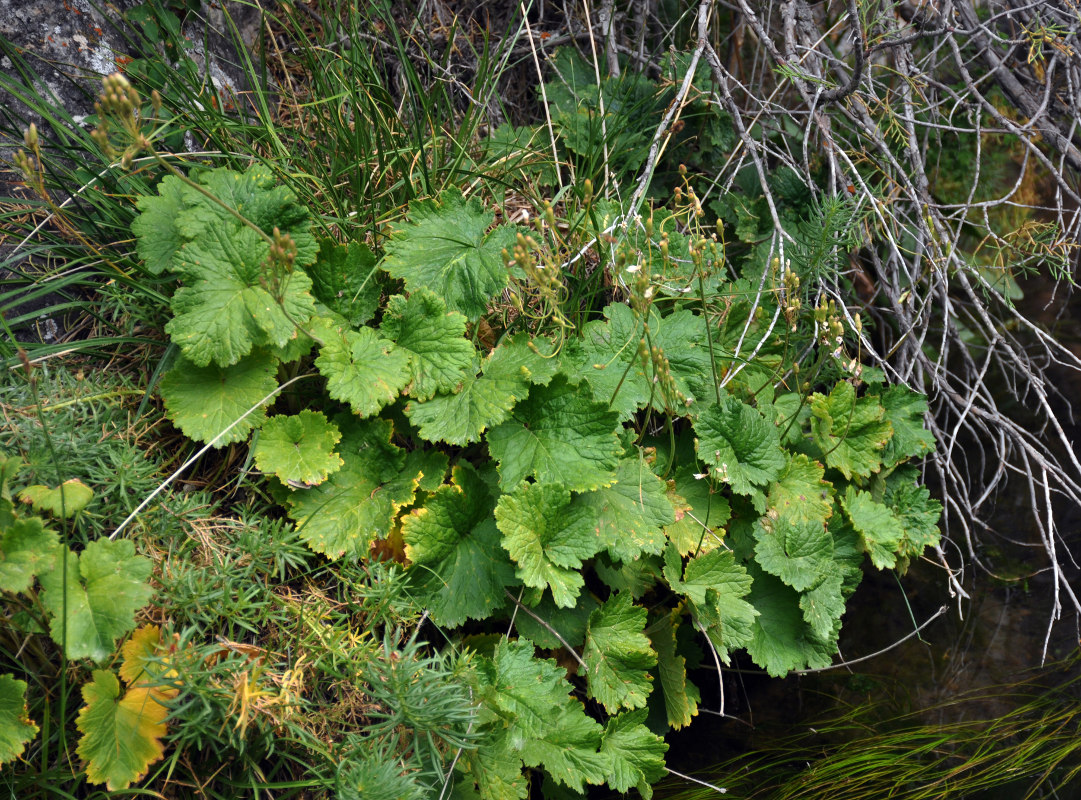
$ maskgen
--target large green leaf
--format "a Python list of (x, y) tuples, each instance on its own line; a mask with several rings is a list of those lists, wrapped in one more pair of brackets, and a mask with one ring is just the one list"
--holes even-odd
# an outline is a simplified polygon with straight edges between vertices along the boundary
[(765, 502), (762, 488), (779, 477), (785, 465), (784, 454), (780, 444), (777, 428), (756, 409), (729, 395), (718, 404), (709, 406), (694, 423), (697, 451), (700, 459), (711, 467), (712, 473), (721, 480), (730, 484), (734, 492), (750, 496), (756, 503), (756, 507)]
[(30, 504), (36, 511), (48, 513), (58, 518), (73, 517), (83, 510), (93, 498), (93, 491), (80, 480), (75, 478), (63, 482), (60, 486), (52, 487), (41, 485), (30, 485), (18, 493), (19, 499)]
[(709, 475), (697, 473), (693, 464), (676, 468), (673, 478), (675, 496), (673, 500), (675, 508), (675, 520), (665, 528), (665, 533), (681, 555), (699, 554), (711, 551), (722, 543), (724, 531), (718, 529), (729, 521), (731, 513), (729, 502), (714, 485)]
[(676, 632), (680, 623), (680, 615), (667, 613), (650, 626), (649, 633), (651, 644), (658, 656), (657, 673), (665, 705), (667, 724), (674, 729), (678, 730), (690, 724), (692, 720), (698, 713), (698, 704), (701, 698), (696, 686), (688, 680), (686, 670), (686, 659), (677, 653)]
[(483, 723), (498, 720), (517, 741), (542, 737), (550, 732), (551, 721), (561, 707), (567, 704), (571, 688), (566, 679), (566, 672), (551, 660), (534, 658), (534, 645), (527, 639), (509, 640), (503, 639), (495, 647), (490, 659), (483, 659), (478, 670), (481, 685), (479, 689), (483, 701), (480, 718)]
[(860, 535), (865, 550), (870, 556), (875, 567), (879, 569), (892, 568), (896, 566), (898, 552), (901, 548), (905, 533), (902, 523), (889, 507), (876, 501), (869, 492), (848, 486), (841, 502), (855, 529)]
[(811, 424), (814, 441), (822, 451), (826, 464), (838, 470), (849, 480), (854, 476), (868, 476), (882, 466), (883, 451), (894, 430), (889, 420), (884, 418), (885, 411), (874, 395), (856, 399), (855, 389), (850, 383), (842, 381), (836, 384), (828, 397), (819, 393), (812, 395), (811, 404), (812, 413)]
[(380, 418), (346, 424), (336, 419), (344, 434), (338, 451), (344, 461), (342, 468), (319, 486), (295, 491), (289, 497), (289, 516), (295, 521), (301, 538), (314, 550), (335, 559), (347, 554), (354, 556), (365, 556), (373, 542), (389, 533), (400, 509), (411, 502), (424, 471), (419, 456), (407, 461), (405, 453), (390, 443), (391, 424)]
[(574, 386), (558, 376), (547, 386), (534, 386), (528, 398), (516, 406), (509, 421), (488, 432), (487, 439), (491, 453), (498, 460), (501, 482), (505, 490), (510, 490), (532, 475), (542, 483), (555, 482), (575, 491), (588, 491), (612, 484), (622, 447), (616, 432), (618, 427), (617, 415), (587, 398)]
[(747, 644), (747, 650), (756, 664), (765, 669), (771, 677), (781, 677), (794, 670), (827, 667), (836, 651), (836, 637), (840, 627), (839, 622), (834, 625), (828, 637), (821, 637), (807, 621), (800, 605), (800, 594), (779, 579), (765, 573), (751, 565), (753, 584), (748, 599), (758, 613), (753, 623), (751, 640)]
[(23, 517), (16, 520), (0, 534), (0, 591), (25, 592), (30, 588), (36, 575), (51, 568), (59, 542), (58, 534), (45, 526), (40, 517)]
[(905, 467), (893, 473), (887, 480), (884, 503), (892, 509), (904, 530), (898, 551), (900, 555), (909, 558), (919, 557), (927, 547), (938, 545), (941, 535), (937, 524), (942, 512), (941, 502), (931, 498), (928, 488), (917, 485), (918, 474), (915, 468)]
[[(297, 247), (296, 265), (305, 266), (315, 261), (318, 246), (310, 232), (310, 213), (306, 205), (299, 204), (291, 188), (279, 184), (268, 165), (256, 163), (241, 173), (222, 168), (210, 170), (200, 174), (198, 180), (216, 198), (230, 208), (238, 212), (269, 236), (273, 234), (275, 228), (292, 237)], [(186, 186), (183, 191), (186, 208), (179, 212), (176, 219), (176, 226), (181, 235), (190, 239), (201, 239), (210, 231), (239, 224), (235, 216), (220, 204), (212, 201), (196, 189)]]
[(766, 503), (770, 511), (795, 523), (803, 521), (826, 522), (833, 510), (833, 485), (824, 479), (824, 467), (804, 454), (785, 453), (785, 466), (777, 480), (770, 484)]
[(618, 560), (629, 561), (639, 558), (644, 553), (659, 555), (665, 546), (664, 526), (675, 521), (675, 516), (664, 482), (653, 473), (641, 458), (630, 458), (620, 461), (616, 473), (616, 481), (613, 485), (578, 495), (574, 504), (589, 508), (596, 527), (610, 554)]
[[(475, 750), (465, 750), (460, 760), (460, 770), (465, 772), (469, 787), (476, 786), (476, 794), (470, 794), (468, 789), (462, 792), (462, 800), (473, 800), (476, 796), (484, 800), (523, 800), (529, 795), (528, 779), (523, 775), (521, 757), (516, 744), (508, 734), (491, 741), (487, 741)], [(457, 792), (463, 784), (460, 778), (451, 800), (458, 800)]]
[(598, 751), (602, 740), (602, 727), (586, 715), (582, 703), (570, 696), (572, 689), (563, 670), (551, 661), (534, 658), (534, 646), (528, 639), (504, 640), (497, 644), (490, 660), (484, 659), (479, 670), (480, 683), (478, 690), (482, 704), (481, 720), (497, 733), (498, 739), (511, 745), (510, 753), (530, 767), (542, 765), (553, 779), (580, 793), (586, 784), (599, 784), (605, 780), (604, 760)]
[(323, 342), (315, 364), (320, 373), (327, 378), (327, 392), (332, 398), (348, 403), (358, 416), (367, 417), (377, 413), (383, 406), (395, 401), (410, 379), (410, 355), (378, 335), (374, 329), (365, 326), (355, 331), (344, 325), (321, 319), (312, 327)]
[(522, 758), (526, 766), (534, 767), (543, 765), (548, 775), (557, 782), (579, 793), (585, 790), (585, 784), (602, 784), (605, 779), (605, 761), (598, 751), (602, 738), (602, 727), (585, 713), (580, 701), (569, 699), (556, 709), (551, 719), (549, 728), (544, 735), (525, 742), (522, 748)]
[(925, 428), (925, 416), (928, 408), (926, 397), (903, 386), (890, 386), (878, 395), (878, 399), (885, 411), (885, 419), (891, 423), (893, 435), (887, 443), (883, 453), (884, 464), (892, 465), (909, 458), (919, 458), (935, 450), (936, 442), (934, 434)]
[(382, 287), (381, 282), (377, 277), (376, 258), (369, 247), (362, 242), (350, 242), (346, 245), (340, 245), (329, 239), (319, 241), (319, 249), (316, 261), (306, 269), (313, 282), (312, 294), (328, 308), (354, 326), (360, 326), (372, 319), (376, 312)]
[(505, 587), (515, 584), (514, 569), (501, 545), (501, 536), (492, 514), (495, 503), (486, 485), (469, 463), (454, 467), (451, 484), (437, 488), (423, 506), (404, 518), (402, 526), (407, 556), (412, 563), (410, 570), (418, 584), (417, 599), (430, 611), (434, 622), (446, 626), (457, 626), (469, 619), (483, 619), (506, 602)]
[(119, 681), (111, 671), (94, 670), (92, 680), (81, 688), (85, 706), (79, 712), (76, 724), (82, 735), (76, 752), (87, 762), (87, 780), (93, 784), (105, 784), (109, 791), (122, 791), (145, 776), (150, 765), (162, 757), (164, 748), (161, 739), (166, 733), (165, 719), (169, 711), (157, 700), (149, 687), (131, 687), (121, 699)]
[(186, 186), (181, 179), (167, 174), (159, 184), (157, 195), (141, 195), (135, 202), (141, 213), (133, 220), (131, 228), (136, 238), (136, 251), (150, 273), (156, 275), (175, 268), (175, 259), (181, 247), (188, 240), (177, 231), (176, 220), (179, 214), (187, 206), (184, 197)]
[[(515, 616), (515, 626), (519, 635), (532, 641), (540, 649), (557, 649), (565, 645), (574, 648), (583, 644), (590, 615), (599, 607), (599, 603), (592, 595), (587, 593), (580, 596), (576, 605), (568, 608), (559, 608), (548, 593), (544, 593), (540, 601), (529, 608), (530, 614), (520, 609)], [(559, 634), (561, 640), (553, 634), (553, 630)], [(545, 623), (538, 622), (534, 615)]]
[(785, 583), (798, 591), (806, 590), (819, 582), (824, 574), (833, 566), (833, 539), (823, 522), (812, 520), (793, 520), (785, 516), (773, 517), (767, 514), (755, 524), (756, 545), (755, 550), (757, 562), (765, 571), (782, 579)]
[(668, 746), (662, 737), (652, 732), (645, 724), (647, 712), (643, 709), (624, 713), (609, 719), (603, 734), (600, 752), (604, 760), (603, 767), (607, 784), (617, 791), (627, 793), (633, 786), (648, 800), (652, 797), (652, 785), (667, 775), (664, 759)]
[(752, 586), (752, 580), (743, 566), (737, 562), (733, 553), (729, 550), (717, 549), (690, 559), (684, 567), (675, 546), (665, 550), (664, 575), (672, 590), (687, 597), (693, 605), (692, 610), (696, 626), (708, 634), (724, 663), (729, 663), (731, 651), (748, 644), (758, 610), (746, 598)]
[(277, 385), (275, 378), (277, 360), (265, 351), (259, 350), (227, 367), (212, 364), (200, 367), (181, 356), (161, 380), (160, 391), (170, 418), (189, 438), (208, 443), (232, 425), (237, 423), (215, 443), (216, 448), (245, 440), (252, 429), (261, 425), (265, 419), (265, 407), (273, 398), (272, 394)]
[(609, 714), (615, 714), (622, 708), (642, 708), (652, 688), (652, 678), (647, 671), (657, 663), (657, 656), (644, 632), (647, 616), (646, 609), (633, 605), (630, 594), (620, 593), (612, 596), (591, 615), (586, 633), (583, 658), (588, 669), (587, 684), (590, 697), (601, 703)]
[(549, 383), (557, 367), (556, 359), (545, 354), (553, 348), (547, 339), (531, 339), (528, 334), (520, 334), (502, 342), (479, 367), (476, 363), (462, 377), (454, 393), (437, 395), (424, 402), (411, 402), (406, 408), (406, 414), (419, 429), (422, 436), (430, 441), (443, 441), (456, 446), (478, 441), (485, 430), (504, 421), (515, 404), (527, 396), (532, 383)]
[[(665, 398), (654, 378), (654, 367), (650, 360), (644, 364), (638, 355), (640, 342), (644, 336), (643, 324), (629, 307), (622, 303), (612, 303), (603, 310), (608, 321), (594, 321), (585, 326), (582, 337), (570, 361), (589, 385), (595, 400), (611, 407), (624, 420), (651, 403), (659, 412), (675, 402), (675, 398)], [(705, 395), (712, 379), (712, 368), (703, 319), (690, 311), (678, 311), (663, 317), (653, 309), (650, 316), (650, 332), (647, 345), (658, 348), (661, 356), (667, 360), (677, 391), (691, 399)]]
[(523, 484), (515, 491), (500, 498), (495, 510), (497, 525), (504, 536), (503, 545), (518, 566), (517, 576), (527, 586), (541, 589), (550, 588), (556, 604), (562, 607), (572, 607), (584, 582), (581, 569), (583, 561), (593, 556), (605, 546), (595, 530), (595, 518), (589, 509), (573, 504), (570, 492), (556, 484)]
[(297, 324), (303, 325), (314, 313), (314, 300), (309, 293), (311, 281), (300, 268), (282, 275), (277, 299), (265, 286), (269, 245), (248, 227), (222, 224), (207, 230), (199, 239), (184, 245), (176, 259), (184, 275), (185, 284), (172, 299), (173, 319), (167, 323), (166, 330), (192, 363), (204, 367), (212, 361), (223, 366), (233, 365), (257, 346), (271, 345), (282, 348), (298, 335)]
[(342, 466), (343, 461), (334, 451), (335, 446), (341, 439), (340, 429), (320, 412), (302, 410), (296, 415), (278, 415), (267, 420), (262, 427), (254, 451), (254, 458), (257, 466), (263, 473), (271, 473), (284, 483), (319, 484)]
[(25, 681), (18, 680), (11, 674), (0, 675), (0, 765), (10, 762), (22, 754), (26, 744), (36, 736), (39, 727), (28, 717), (26, 698), (27, 685)]
[(380, 266), (392, 276), (403, 280), (408, 291), (428, 289), (446, 300), (448, 308), (474, 320), (483, 314), (489, 301), (508, 286), (508, 271), (501, 252), (512, 247), (518, 230), (511, 226), (502, 225), (488, 232), (495, 217), (475, 198), (465, 199), (458, 190), (447, 190), (438, 199), (410, 203), (409, 221), (397, 227), (386, 245), (386, 254)]
[(409, 356), (411, 381), (406, 392), (420, 401), (429, 399), (437, 393), (452, 391), (472, 366), (475, 350), (471, 342), (464, 338), (467, 319), (458, 312), (447, 312), (445, 302), (430, 291), (421, 288), (406, 298), (398, 294), (390, 298), (381, 326), (381, 333)]
[(805, 620), (819, 639), (828, 640), (835, 630), (839, 621), (845, 610), (843, 591), (845, 574), (842, 568), (834, 562), (822, 574), (817, 584), (801, 594), (799, 604)]
[(51, 615), (50, 632), (55, 642), (63, 646), (69, 659), (89, 658), (99, 663), (104, 661), (114, 652), (116, 640), (134, 627), (135, 614), (152, 598), (153, 590), (147, 582), (152, 570), (151, 560), (136, 554), (132, 541), (100, 539), (90, 542), (79, 556), (62, 546), (56, 550), (56, 558), (51, 570), (41, 574), (39, 579), (43, 588), (42, 603)]

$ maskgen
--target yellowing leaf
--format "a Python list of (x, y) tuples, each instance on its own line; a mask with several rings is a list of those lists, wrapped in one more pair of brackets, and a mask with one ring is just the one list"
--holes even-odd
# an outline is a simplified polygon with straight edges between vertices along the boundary
[(381, 419), (354, 421), (346, 419), (341, 425), (343, 436), (340, 450), (344, 463), (342, 468), (318, 486), (293, 492), (289, 498), (289, 515), (296, 523), (301, 538), (314, 550), (335, 559), (345, 554), (366, 555), (372, 542), (389, 534), (400, 509), (411, 502), (426, 468), (431, 469), (424, 461), (424, 451), (416, 451), (407, 459), (406, 454), (390, 443), (391, 424)]
[(19, 499), (33, 506), (35, 510), (48, 512), (54, 516), (66, 518), (71, 517), (83, 510), (93, 498), (93, 491), (78, 479), (72, 479), (64, 482), (61, 486), (53, 488), (42, 485), (33, 485), (27, 487), (18, 494)]
[(27, 686), (26, 682), (16, 679), (10, 674), (0, 675), (0, 765), (9, 762), (21, 755), (27, 742), (37, 735), (38, 727), (28, 717), (25, 697)]
[(119, 669), (120, 676), (130, 687), (143, 686), (152, 690), (161, 699), (170, 699), (178, 695), (178, 688), (162, 682), (176, 679), (177, 671), (166, 666), (157, 657), (160, 651), (160, 628), (155, 625), (145, 625), (135, 631), (121, 649), (123, 661)]
[(82, 693), (85, 705), (79, 712), (76, 727), (83, 734), (76, 751), (87, 763), (87, 781), (93, 784), (105, 784), (109, 791), (123, 790), (144, 777), (150, 765), (161, 758), (164, 752), (161, 737), (165, 735), (167, 710), (155, 697), (149, 688), (138, 686), (132, 688), (120, 699), (120, 682), (112, 672), (95, 669), (91, 682), (83, 686)]

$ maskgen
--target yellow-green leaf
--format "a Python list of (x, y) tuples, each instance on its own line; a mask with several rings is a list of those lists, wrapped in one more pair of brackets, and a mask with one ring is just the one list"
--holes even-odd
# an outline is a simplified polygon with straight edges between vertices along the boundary
[(34, 722), (29, 719), (25, 698), (27, 686), (26, 682), (16, 679), (10, 674), (0, 675), (0, 765), (9, 762), (21, 755), (27, 743), (37, 734), (38, 728)]
[(95, 669), (91, 682), (83, 686), (82, 693), (85, 705), (79, 712), (76, 725), (82, 736), (77, 748), (77, 754), (87, 762), (87, 780), (93, 784), (105, 784), (109, 792), (122, 790), (145, 777), (150, 765), (163, 757), (164, 749), (160, 738), (165, 735), (167, 710), (147, 687), (137, 686), (131, 689), (120, 699), (120, 682), (112, 672)]
[(93, 498), (93, 491), (78, 479), (71, 479), (56, 487), (50, 487), (42, 485), (33, 485), (27, 487), (19, 493), (18, 497), (38, 511), (44, 511), (61, 518), (70, 518), (84, 509)]

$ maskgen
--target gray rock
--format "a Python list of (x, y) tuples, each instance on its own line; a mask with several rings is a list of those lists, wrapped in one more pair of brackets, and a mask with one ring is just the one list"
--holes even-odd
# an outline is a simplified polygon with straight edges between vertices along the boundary
[[(33, 121), (44, 143), (67, 137), (67, 132), (54, 130), (16, 96), (4, 90), (3, 84), (18, 86), (29, 80), (36, 92), (67, 112), (60, 115), (66, 126), (79, 125), (91, 114), (104, 76), (123, 68), (138, 57), (171, 68), (178, 58), (189, 58), (199, 74), (225, 101), (246, 89), (241, 57), (234, 46), (233, 32), (224, 15), (228, 12), (246, 48), (257, 46), (262, 22), (259, 9), (242, 2), (201, 3), (201, 13), (188, 15), (182, 20), (185, 51), (167, 51), (161, 42), (145, 35), (154, 18), (145, 12), (149, 5), (139, 0), (113, 0), (107, 4), (81, 0), (0, 0), (0, 72), (5, 80), (0, 85), (0, 196), (11, 199), (25, 191), (17, 186), (21, 178), (9, 170), (15, 152), (22, 144), (22, 131)], [(30, 270), (24, 251), (5, 241), (0, 248), (0, 279), (11, 278), (10, 269)], [(42, 339), (63, 337), (66, 326), (61, 319), (43, 318), (24, 330), (26, 335)], [(47, 295), (4, 311), (9, 317), (55, 306), (62, 298)], [(28, 78), (17, 70), (20, 61), (32, 72)]]

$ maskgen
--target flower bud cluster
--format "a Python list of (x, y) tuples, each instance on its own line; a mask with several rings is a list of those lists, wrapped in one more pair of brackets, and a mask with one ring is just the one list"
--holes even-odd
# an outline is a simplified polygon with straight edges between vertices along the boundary
[(537, 254), (540, 249), (535, 239), (531, 236), (519, 233), (512, 251), (502, 250), (502, 256), (508, 268), (515, 265), (523, 272), (541, 300), (544, 306), (557, 324), (566, 327), (570, 324), (565, 318), (561, 309), (561, 298), (564, 289), (559, 272), (559, 268), (554, 264), (538, 259)]
[(33, 191), (40, 197), (45, 197), (43, 170), (41, 168), (40, 144), (36, 125), (32, 122), (24, 133), (24, 143), (31, 154), (19, 149), (14, 156), (14, 164), (23, 174)]
[[(111, 159), (119, 159), (122, 168), (131, 169), (134, 158), (138, 153), (150, 147), (150, 141), (142, 132), (141, 99), (137, 91), (122, 73), (115, 73), (103, 78), (103, 92), (94, 106), (99, 120), (99, 126), (90, 134), (106, 156)], [(161, 107), (161, 95), (155, 90), (152, 96), (152, 104), (156, 113)]]
[[(778, 301), (791, 331), (796, 332), (799, 314), (802, 304), (799, 294), (800, 286), (800, 277), (792, 270), (790, 261), (786, 259), (786, 264), (781, 276)], [(779, 259), (774, 258), (774, 268), (779, 267)]]

